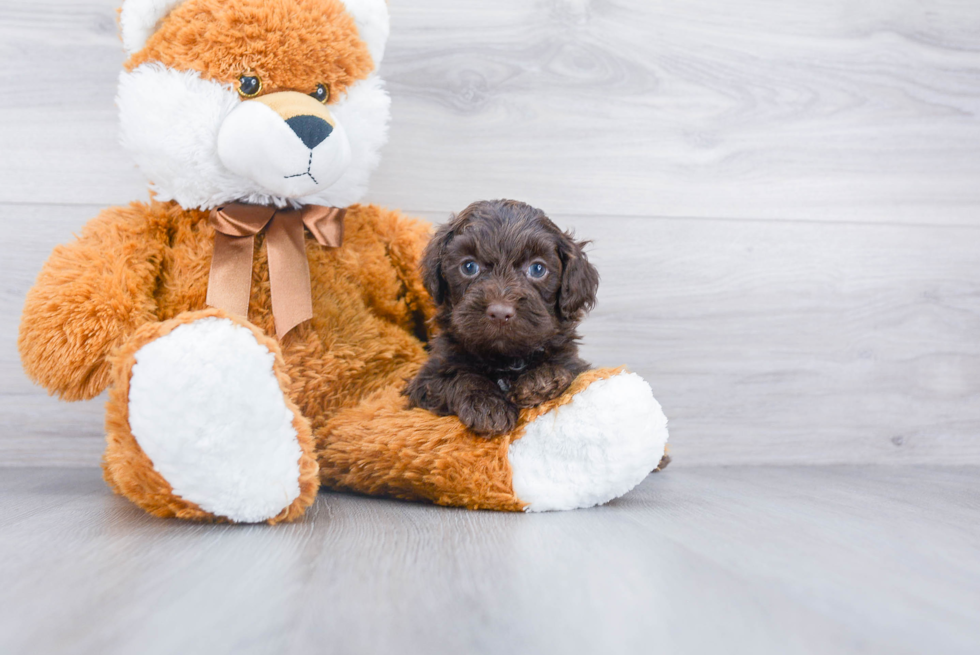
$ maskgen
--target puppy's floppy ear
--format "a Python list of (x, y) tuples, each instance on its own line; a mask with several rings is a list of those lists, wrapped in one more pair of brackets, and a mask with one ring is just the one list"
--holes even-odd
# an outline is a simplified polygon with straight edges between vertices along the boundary
[(586, 241), (576, 242), (570, 233), (561, 233), (558, 249), (562, 264), (562, 274), (557, 303), (560, 317), (565, 320), (578, 320), (595, 306), (599, 280), (598, 270), (588, 261), (583, 249), (590, 242)]
[(440, 226), (430, 240), (425, 249), (421, 260), (420, 267), (424, 286), (437, 305), (442, 305), (446, 301), (448, 293), (448, 286), (442, 272), (441, 262), (445, 249), (453, 237), (455, 216), (448, 222)]

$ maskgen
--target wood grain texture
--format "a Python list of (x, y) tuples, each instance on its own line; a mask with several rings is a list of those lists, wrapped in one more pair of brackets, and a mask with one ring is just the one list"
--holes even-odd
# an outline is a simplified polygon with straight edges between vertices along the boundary
[(585, 356), (597, 365), (625, 363), (648, 379), (669, 416), (673, 446), (679, 461), (717, 464), (762, 462), (823, 464), (843, 462), (980, 463), (980, 230), (973, 228), (926, 228), (910, 226), (838, 225), (798, 222), (743, 221), (568, 218), (583, 236), (596, 238), (593, 256), (602, 276), (599, 306), (583, 327)]
[(510, 195), (566, 213), (828, 220), (897, 221), (977, 224), (980, 193), (980, 5), (968, 0), (945, 2), (754, 2), (609, 0), (491, 1), (473, 3), (413, 3), (394, 12), (394, 42), (385, 68), (395, 100), (392, 139), (373, 190), (387, 203), (415, 209), (442, 208), (447, 199), (459, 207), (475, 197)]
[(96, 206), (70, 205), (18, 205), (0, 204), (0, 223), (6, 230), (0, 255), (0, 415), (3, 428), (0, 432), (0, 462), (9, 465), (45, 464), (58, 466), (97, 465), (104, 445), (103, 418), (104, 397), (85, 403), (65, 403), (48, 396), (44, 390), (31, 384), (22, 370), (16, 344), (24, 298), (54, 246), (68, 241), (101, 209)]
[[(554, 215), (559, 224), (595, 241), (590, 255), (602, 275), (598, 308), (582, 327), (584, 357), (600, 367), (626, 364), (649, 380), (669, 419), (675, 465), (778, 463), (980, 463), (980, 283), (979, 230), (975, 228), (813, 223), (806, 222), (609, 218)], [(0, 409), (8, 428), (0, 432), (0, 461), (17, 465), (97, 464), (102, 439), (102, 402), (59, 403), (31, 384), (22, 373), (14, 342), (23, 298), (53, 244), (77, 229), (98, 209), (79, 206), (0, 206), (0, 223), (10, 226), (11, 252), (0, 261), (4, 292), (0, 302)], [(445, 215), (427, 214), (429, 220), (440, 221)]]
[(973, 654), (980, 643), (980, 515), (977, 468), (868, 467), (682, 468), (651, 476), (632, 493), (604, 508), (542, 515), (509, 515), (458, 510), (323, 493), (304, 523), (280, 526), (203, 526), (151, 518), (107, 490), (94, 469), (0, 469), (0, 651), (10, 654), (247, 653), (740, 653), (789, 655), (798, 653)]
[[(374, 200), (411, 210), (456, 210), (477, 197), (520, 197), (559, 213), (600, 214), (977, 224), (980, 219), (980, 5), (970, 0), (871, 2), (753, 2), (605, 0), (473, 0), (393, 1), (393, 34), (383, 70), (394, 99), (391, 139), (371, 188)], [(116, 143), (115, 81), (123, 58), (114, 27), (115, 0), (7, 0), (0, 9), (0, 153), (0, 201), (111, 204), (146, 196), (143, 180)]]

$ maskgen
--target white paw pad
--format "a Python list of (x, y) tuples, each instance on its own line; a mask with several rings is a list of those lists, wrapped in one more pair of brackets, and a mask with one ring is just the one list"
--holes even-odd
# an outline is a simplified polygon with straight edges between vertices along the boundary
[(640, 482), (657, 466), (664, 452), (668, 436), (666, 419), (648, 384), (635, 373), (624, 373), (594, 383), (573, 398), (571, 402), (539, 417), (527, 426), (523, 436), (509, 447), (509, 457), (513, 474), (513, 489), (516, 496), (529, 504), (525, 511), (565, 510), (599, 505), (625, 494)]
[(129, 420), (131, 432), (156, 469), (172, 487), (175, 494), (216, 515), (238, 522), (258, 522), (276, 516), (299, 496), (299, 463), (301, 452), (291, 413), (273, 371), (274, 354), (257, 342), (251, 331), (227, 319), (205, 318), (179, 327), (139, 349), (130, 377)]

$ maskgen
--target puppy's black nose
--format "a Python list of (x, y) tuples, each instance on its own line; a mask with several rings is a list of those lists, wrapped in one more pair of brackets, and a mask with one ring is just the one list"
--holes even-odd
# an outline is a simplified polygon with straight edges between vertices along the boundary
[(333, 128), (328, 122), (321, 118), (310, 115), (299, 115), (286, 120), (286, 123), (308, 148), (313, 149), (327, 138), (331, 133)]
[(514, 317), (516, 311), (513, 305), (502, 303), (493, 303), (487, 308), (486, 315), (492, 320), (503, 323), (508, 321)]

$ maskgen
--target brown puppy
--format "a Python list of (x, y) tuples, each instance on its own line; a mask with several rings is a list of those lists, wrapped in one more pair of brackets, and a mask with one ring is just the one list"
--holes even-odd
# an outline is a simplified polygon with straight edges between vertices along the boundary
[(486, 435), (506, 433), (516, 427), (520, 407), (532, 407), (559, 396), (589, 365), (578, 357), (576, 328), (585, 313), (595, 305), (599, 276), (581, 249), (586, 242), (578, 242), (554, 225), (541, 210), (514, 200), (474, 202), (437, 231), (425, 250), (421, 264), (423, 282), (437, 305), (436, 323), (439, 331), (431, 343), (430, 359), (404, 391), (412, 405), (443, 415), (455, 415), (474, 432)]

